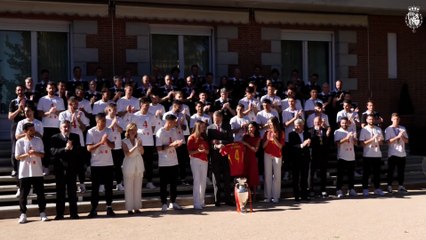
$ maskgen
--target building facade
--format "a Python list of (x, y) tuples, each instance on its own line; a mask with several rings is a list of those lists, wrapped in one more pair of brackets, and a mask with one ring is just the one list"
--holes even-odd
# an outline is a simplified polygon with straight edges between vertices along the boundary
[[(0, 2), (0, 46), (1, 114), (7, 114), (8, 103), (14, 96), (14, 86), (19, 83), (27, 76), (32, 76), (36, 82), (40, 80), (40, 70), (49, 69), (52, 81), (72, 79), (72, 67), (81, 66), (84, 79), (92, 78), (98, 65), (102, 67), (107, 78), (130, 69), (136, 80), (145, 74), (157, 73), (161, 75), (168, 73), (172, 67), (179, 67), (182, 77), (189, 73), (191, 64), (198, 64), (201, 75), (212, 71), (216, 79), (223, 75), (232, 76), (235, 68), (240, 68), (244, 77), (252, 76), (254, 67), (261, 66), (262, 75), (268, 76), (273, 68), (278, 69), (283, 82), (289, 80), (292, 69), (298, 69), (303, 80), (307, 81), (310, 74), (318, 72), (320, 82), (328, 82), (333, 86), (337, 78), (343, 81), (345, 90), (350, 90), (353, 98), (360, 106), (360, 111), (365, 111), (365, 102), (370, 98), (375, 100), (376, 106), (389, 124), (390, 113), (400, 110), (407, 101), (399, 99), (402, 86), (406, 83), (414, 110), (415, 118), (411, 115), (409, 124), (414, 127), (424, 127), (426, 119), (426, 100), (424, 96), (426, 75), (426, 32), (423, 25), (414, 35), (403, 20), (411, 1), (394, 0), (384, 1), (349, 0), (344, 2), (319, 0), (314, 3), (307, 0), (294, 1), (290, 0), (226, 1), (186, 1), (182, 0), (158, 1), (88, 1), (84, 3), (73, 1), (20, 1), (6, 0)], [(419, 8), (426, 9), (424, 2)]]

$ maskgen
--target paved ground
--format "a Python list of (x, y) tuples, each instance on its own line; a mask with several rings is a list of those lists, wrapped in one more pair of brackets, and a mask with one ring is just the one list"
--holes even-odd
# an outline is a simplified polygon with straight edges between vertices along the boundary
[(28, 218), (31, 222), (21, 225), (17, 224), (17, 219), (0, 220), (1, 239), (17, 239), (21, 240), (30, 239), (59, 239), (63, 240), (72, 239), (173, 239), (234, 239), (381, 239), (426, 239), (426, 189), (416, 191), (412, 191), (404, 197), (397, 195), (381, 198), (333, 199), (308, 203), (295, 204), (290, 200), (284, 200), (278, 205), (259, 203), (255, 203), (255, 212), (251, 214), (237, 214), (232, 207), (217, 208), (213, 206), (209, 206), (202, 212), (192, 210), (188, 207), (181, 211), (170, 211), (166, 214), (161, 214), (158, 209), (144, 209), (141, 215), (129, 217), (123, 210), (114, 218), (100, 217), (96, 219), (67, 220), (59, 221), (41, 222), (35, 217)]

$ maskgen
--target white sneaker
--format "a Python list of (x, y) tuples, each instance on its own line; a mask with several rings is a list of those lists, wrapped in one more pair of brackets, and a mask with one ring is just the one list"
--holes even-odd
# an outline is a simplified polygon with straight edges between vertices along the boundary
[(379, 188), (377, 189), (375, 189), (374, 193), (379, 196), (384, 196), (384, 195), (383, 191)]
[(49, 171), (50, 173), (49, 168), (43, 167), (43, 176), (45, 176), (49, 175)]
[(367, 189), (363, 189), (363, 195), (364, 197), (368, 197), (369, 195), (369, 190)]
[(29, 192), (29, 196), (34, 195), (33, 188), (31, 188)]
[(116, 185), (116, 190), (119, 191), (124, 191), (124, 187), (121, 183)]
[(20, 194), (20, 188), (18, 188), (16, 193), (15, 196), (17, 198), (19, 198)]
[(356, 191), (353, 189), (352, 188), (349, 192), (349, 195), (353, 197), (356, 197), (358, 195)]
[(149, 189), (155, 189), (156, 187), (152, 182), (148, 182), (146, 185), (146, 188)]
[(99, 188), (99, 192), (104, 193), (105, 191), (105, 186), (104, 185), (100, 185)]
[(342, 190), (337, 190), (336, 193), (337, 198), (342, 198), (343, 197), (343, 193)]
[(27, 222), (27, 217), (25, 213), (21, 213), (20, 217), (19, 218), (18, 223), (22, 224)]
[(399, 186), (398, 191), (400, 193), (407, 193), (408, 192), (404, 186)]
[(78, 187), (78, 188), (77, 192), (81, 193), (85, 193), (86, 192), (86, 188), (84, 183), (80, 183)]
[(182, 210), (183, 209), (179, 204), (175, 203), (170, 203), (169, 206), (170, 210), (172, 208), (175, 210)]
[(391, 194), (393, 193), (393, 189), (392, 186), (388, 185), (390, 186), (387, 186), (387, 192)]
[(161, 211), (163, 212), (167, 212), (168, 208), (167, 204), (163, 204), (162, 207)]
[(41, 221), (46, 222), (44, 221), (49, 221), (49, 220), (45, 212), (41, 212), (40, 215), (40, 217)]

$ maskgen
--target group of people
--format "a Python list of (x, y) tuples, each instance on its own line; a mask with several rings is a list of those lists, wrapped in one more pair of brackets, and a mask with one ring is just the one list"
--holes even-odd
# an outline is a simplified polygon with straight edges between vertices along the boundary
[(154, 163), (158, 162), (161, 203), (161, 211), (165, 212), (169, 209), (182, 209), (176, 201), (178, 184), (189, 185), (188, 167), (192, 172), (194, 209), (200, 210), (205, 207), (205, 192), (208, 179), (213, 180), (215, 206), (235, 205), (232, 195), (233, 177), (245, 177), (254, 197), (263, 181), (264, 201), (275, 203), (280, 201), (282, 180), (292, 178), (294, 201), (307, 200), (316, 195), (314, 186), (318, 177), (320, 185), (319, 196), (326, 198), (327, 174), (331, 151), (337, 148), (337, 176), (336, 197), (346, 196), (342, 189), (344, 176), (348, 179), (348, 195), (353, 196), (358, 195), (354, 187), (354, 176), (356, 165), (355, 150), (358, 143), (363, 147), (362, 176), (363, 197), (369, 195), (369, 177), (373, 175), (374, 193), (380, 196), (385, 195), (380, 187), (380, 169), (383, 161), (380, 146), (385, 142), (389, 145), (387, 183), (389, 192), (393, 191), (392, 185), (395, 168), (398, 169), (398, 190), (404, 193), (405, 144), (409, 142), (405, 127), (399, 125), (399, 116), (395, 112), (391, 117), (392, 125), (383, 130), (383, 118), (375, 111), (373, 101), (367, 101), (367, 110), (359, 116), (358, 107), (352, 103), (350, 93), (343, 90), (343, 82), (337, 79), (333, 92), (328, 83), (318, 86), (318, 74), (312, 74), (306, 85), (299, 77), (298, 71), (294, 70), (287, 84), (279, 80), (279, 73), (275, 68), (268, 78), (261, 76), (259, 67), (255, 68), (253, 76), (246, 80), (241, 77), (241, 71), (236, 67), (233, 77), (221, 77), (219, 85), (214, 84), (213, 74), (209, 73), (203, 78), (198, 73), (198, 65), (193, 65), (189, 76), (184, 79), (179, 78), (179, 69), (175, 68), (164, 77), (144, 75), (138, 83), (127, 71), (123, 76), (114, 76), (111, 82), (103, 77), (102, 68), (97, 68), (95, 80), (83, 81), (80, 67), (74, 67), (72, 81), (54, 83), (49, 78), (49, 70), (42, 70), (40, 81), (34, 86), (31, 78), (25, 78), (25, 85), (16, 86), (17, 98), (12, 100), (9, 107), (9, 118), (12, 122), (11, 138), (13, 143), (12, 176), (18, 176), (18, 194), (21, 214), (18, 222), (25, 223), (27, 197), (32, 187), (36, 194), (42, 221), (46, 221), (43, 176), (49, 174), (49, 169), (52, 164), (56, 183), (56, 220), (64, 219), (65, 196), (68, 195), (70, 218), (78, 219), (77, 192), (86, 192), (86, 171), (90, 169), (91, 187), (91, 210), (88, 217), (96, 217), (100, 191), (105, 193), (107, 215), (115, 216), (112, 206), (114, 182), (117, 190), (124, 191), (125, 207), (129, 214), (139, 213), (141, 206), (143, 178), (147, 179), (145, 188), (154, 189), (153, 176)]

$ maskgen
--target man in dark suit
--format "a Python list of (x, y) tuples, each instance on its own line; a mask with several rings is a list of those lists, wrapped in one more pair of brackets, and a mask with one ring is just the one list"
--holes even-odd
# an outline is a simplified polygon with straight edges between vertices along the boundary
[[(221, 111), (215, 111), (213, 115), (213, 124), (207, 127), (207, 133), (208, 139), (210, 146), (210, 158), (212, 169), (213, 177), (213, 181), (215, 201), (215, 205), (219, 207), (222, 201), (221, 193), (224, 192), (224, 196), (223, 201), (228, 205), (234, 206), (231, 196), (231, 180), (230, 173), (229, 164), (227, 156), (222, 156), (219, 149), (223, 148), (226, 144), (233, 142), (233, 138), (232, 131), (230, 126), (228, 122), (223, 122), (223, 116)], [(224, 187), (221, 186), (222, 182)]]
[(55, 220), (60, 220), (64, 218), (65, 202), (65, 189), (66, 187), (69, 200), (70, 219), (79, 219), (77, 208), (76, 181), (77, 172), (79, 165), (79, 160), (82, 156), (79, 156), (81, 146), (80, 145), (80, 140), (78, 135), (74, 133), (70, 133), (70, 122), (66, 120), (60, 123), (60, 133), (53, 135), (51, 139), (51, 152), (54, 163), (55, 178), (56, 184), (56, 215)]
[(308, 174), (310, 158), (310, 152), (309, 150), (311, 142), (311, 137), (310, 133), (304, 130), (304, 122), (301, 118), (294, 121), (295, 131), (289, 133), (289, 143), (291, 150), (291, 154), (293, 166), (293, 190), (294, 196), (296, 201), (300, 201), (300, 196), (304, 200), (309, 200), (308, 191), (307, 192), (308, 182)]

